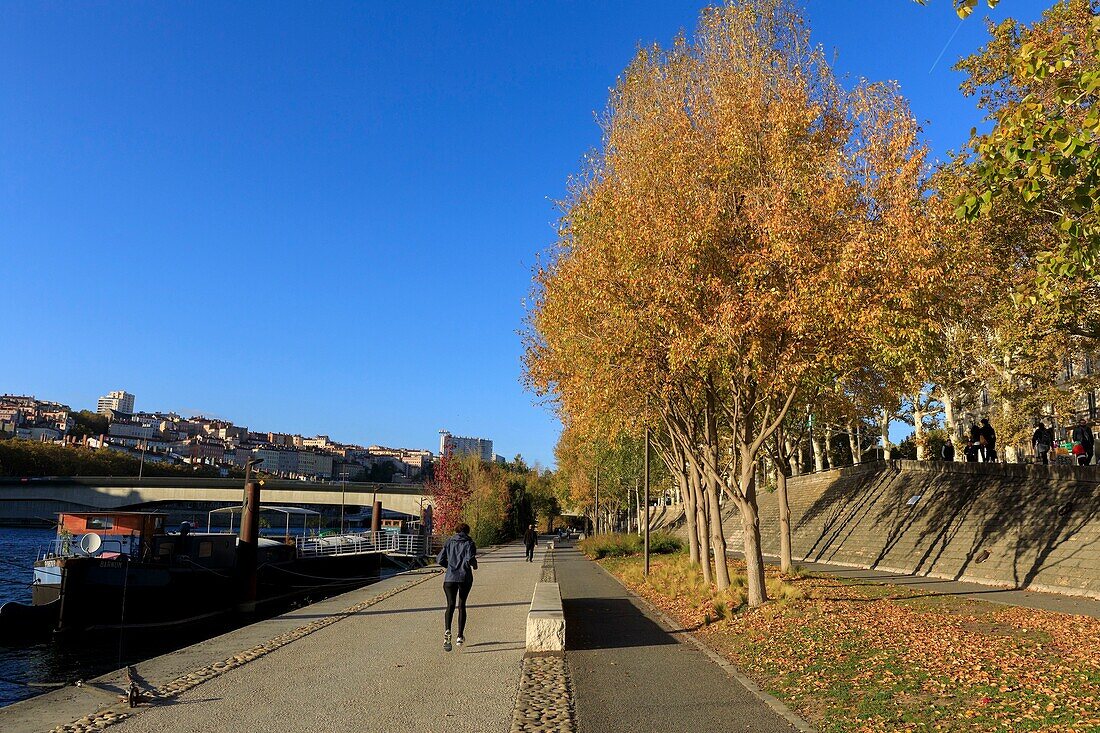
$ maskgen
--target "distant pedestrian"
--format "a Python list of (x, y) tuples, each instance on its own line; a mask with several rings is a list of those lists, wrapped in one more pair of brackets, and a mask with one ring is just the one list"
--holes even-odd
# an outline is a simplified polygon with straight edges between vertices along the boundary
[(1037, 456), (1043, 465), (1048, 465), (1049, 461), (1049, 453), (1053, 445), (1053, 434), (1041, 419), (1037, 424), (1036, 428), (1033, 434), (1033, 446)]
[(533, 524), (526, 529), (523, 539), (526, 550), (526, 562), (533, 562), (533, 556), (534, 548), (538, 543), (538, 534), (535, 528)]
[(447, 602), (445, 621), (444, 650), (449, 653), (452, 649), (451, 638), (452, 618), (457, 607), (458, 613), (458, 632), (456, 643), (461, 647), (464, 643), (464, 632), (466, 621), (466, 602), (473, 583), (473, 571), (477, 569), (476, 545), (469, 535), (470, 529), (469, 524), (461, 523), (456, 529), (456, 533), (446, 541), (437, 558), (438, 564), (446, 569), (443, 586)]
[(1092, 429), (1088, 424), (1086, 419), (1082, 418), (1079, 423), (1074, 429), (1072, 433), (1072, 440), (1082, 447), (1083, 462), (1079, 461), (1080, 465), (1090, 465), (1094, 456), (1095, 440)]
[(964, 449), (965, 462), (978, 462), (980, 453), (980, 445), (976, 442), (969, 442)]
[(952, 440), (948, 439), (944, 444), (941, 450), (941, 455), (943, 461), (950, 462), (954, 462), (956, 453), (954, 444)]
[(983, 453), (982, 460), (985, 462), (994, 462), (997, 460), (996, 449), (996, 433), (988, 419), (983, 418), (979, 430), (980, 437), (983, 444)]
[(970, 428), (970, 443), (976, 445), (980, 445), (981, 433), (981, 428), (976, 424), (972, 424)]

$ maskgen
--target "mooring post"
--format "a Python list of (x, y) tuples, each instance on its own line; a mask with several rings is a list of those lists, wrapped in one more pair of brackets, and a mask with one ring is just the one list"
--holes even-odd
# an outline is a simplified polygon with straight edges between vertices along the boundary
[(375, 499), (372, 510), (371, 525), (372, 537), (377, 538), (377, 534), (381, 529), (382, 502)]
[(251, 612), (255, 610), (257, 594), (257, 568), (260, 502), (260, 482), (251, 477), (253, 467), (260, 460), (252, 460), (246, 466), (246, 481), (237, 555), (238, 593), (238, 611)]

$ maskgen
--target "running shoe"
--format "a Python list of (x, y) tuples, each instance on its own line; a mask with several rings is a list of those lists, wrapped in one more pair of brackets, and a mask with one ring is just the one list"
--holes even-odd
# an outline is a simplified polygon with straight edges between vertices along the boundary
[(451, 634), (449, 630), (445, 632), (443, 648), (446, 653), (452, 651)]
[(458, 636), (456, 640), (456, 644), (460, 647), (463, 646), (464, 642), (464, 637), (462, 636)]

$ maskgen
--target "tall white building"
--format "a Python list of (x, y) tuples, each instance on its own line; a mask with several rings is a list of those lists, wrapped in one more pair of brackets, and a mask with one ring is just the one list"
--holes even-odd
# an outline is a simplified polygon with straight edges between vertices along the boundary
[(493, 441), (487, 439), (472, 437), (463, 437), (455, 436), (445, 430), (440, 430), (440, 455), (446, 457), (456, 455), (471, 454), (478, 455), (483, 461), (492, 462), (493, 458)]
[(106, 414), (111, 410), (132, 414), (134, 410), (135, 395), (120, 390), (110, 392), (105, 396), (99, 398), (97, 406), (97, 413), (102, 414)]

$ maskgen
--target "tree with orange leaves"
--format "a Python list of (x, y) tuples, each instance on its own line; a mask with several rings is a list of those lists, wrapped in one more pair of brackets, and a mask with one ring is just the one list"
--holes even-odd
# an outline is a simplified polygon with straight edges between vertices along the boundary
[(750, 606), (766, 601), (754, 472), (767, 442), (782, 424), (801, 389), (829, 375), (837, 381), (858, 370), (887, 344), (907, 340), (934, 274), (929, 265), (922, 194), (924, 157), (913, 118), (894, 86), (862, 83), (852, 92), (841, 88), (791, 0), (758, 0), (705, 9), (693, 37), (679, 37), (671, 48), (642, 49), (614, 89), (604, 120), (604, 145), (575, 185), (564, 215), (559, 246), (538, 273), (527, 341), (526, 367), (531, 386), (553, 398), (571, 425), (596, 433), (604, 426), (652, 426), (699, 487), (697, 497), (715, 560), (715, 580), (720, 588), (729, 584), (721, 520), (723, 495), (736, 505), (743, 529)]

